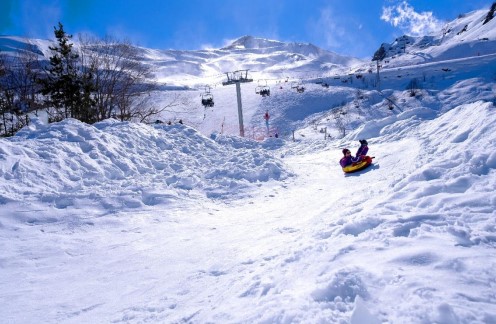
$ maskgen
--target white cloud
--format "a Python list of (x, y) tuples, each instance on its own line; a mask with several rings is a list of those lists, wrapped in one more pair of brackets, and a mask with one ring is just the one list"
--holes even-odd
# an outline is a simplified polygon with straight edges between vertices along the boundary
[[(23, 1), (20, 10), (19, 15), (17, 18), (22, 28), (25, 32), (24, 36), (31, 37), (38, 37), (50, 39), (54, 39), (54, 28), (58, 28), (58, 22), (61, 22), (62, 10), (58, 4), (59, 3), (51, 3), (43, 4), (38, 1)], [(64, 29), (68, 34), (72, 34), (67, 30), (64, 25)]]
[(348, 56), (367, 57), (371, 54), (367, 44), (374, 43), (375, 41), (370, 32), (363, 23), (361, 17), (353, 14), (349, 15), (344, 15), (337, 9), (329, 5), (320, 9), (319, 16), (310, 18), (307, 24), (307, 33), (309, 41), (318, 46), (331, 51)]
[(214, 45), (210, 44), (201, 44), (200, 46), (201, 50), (212, 50), (217, 48)]
[(443, 26), (443, 22), (435, 17), (432, 12), (425, 12), (417, 13), (413, 7), (409, 5), (407, 1), (404, 1), (397, 5), (388, 7), (383, 7), (381, 18), (381, 20), (388, 22), (392, 25), (399, 28), (404, 32), (410, 35), (415, 36), (429, 35), (440, 30)]
[(341, 47), (342, 39), (346, 38), (346, 29), (342, 27), (337, 20), (336, 16), (330, 8), (325, 8), (320, 11), (320, 16), (317, 20), (310, 23), (311, 32), (315, 35), (319, 35), (319, 38), (323, 39), (325, 44), (328, 48), (332, 48), (336, 49)]

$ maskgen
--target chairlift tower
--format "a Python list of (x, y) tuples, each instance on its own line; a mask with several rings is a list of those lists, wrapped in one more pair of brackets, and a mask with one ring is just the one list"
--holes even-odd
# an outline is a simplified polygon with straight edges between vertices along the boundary
[(236, 70), (238, 71), (224, 73), (227, 75), (227, 81), (222, 82), (223, 86), (234, 84), (236, 85), (237, 98), (238, 110), (238, 114), (240, 134), (241, 137), (244, 137), (244, 132), (243, 117), (242, 108), (241, 91), (240, 84), (243, 83), (253, 82), (253, 79), (248, 79), (248, 70)]
[(377, 67), (376, 81), (378, 90), (380, 91), (380, 70), (382, 66), (379, 64), (379, 60), (376, 60), (376, 69)]

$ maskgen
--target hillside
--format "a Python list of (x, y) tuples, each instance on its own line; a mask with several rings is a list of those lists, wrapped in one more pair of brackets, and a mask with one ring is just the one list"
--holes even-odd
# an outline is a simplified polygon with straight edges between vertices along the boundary
[[(159, 118), (165, 123), (145, 124), (107, 120), (89, 126), (73, 119), (47, 125), (41, 116), (11, 138), (0, 138), (0, 316), (5, 323), (339, 323), (362, 324), (389, 323), (496, 323), (496, 255), (496, 151), (496, 43), (493, 36), (494, 20), (484, 25), (478, 23), (484, 13), (476, 11), (447, 24), (455, 29), (468, 25), (464, 39), (453, 35), (433, 36), (431, 45), (420, 48), (420, 39), (411, 39), (417, 55), (409, 50), (384, 63), (377, 88), (377, 74), (368, 72), (370, 63), (339, 57), (308, 44), (293, 44), (244, 36), (223, 49), (191, 51), (141, 49), (143, 60), (157, 66), (157, 74), (166, 86), (152, 95), (156, 106), (178, 94), (185, 102)], [(367, 138), (374, 163), (367, 170), (345, 175), (338, 163), (346, 146), (355, 154), (359, 139)], [(254, 81), (241, 85), (246, 138), (239, 137), (235, 85), (222, 86), (226, 71), (250, 67)], [(23, 39), (1, 36), (2, 48), (20, 49)], [(214, 96), (215, 107), (202, 107), (201, 96), (207, 91)], [(38, 40), (36, 53), (43, 52), (49, 42)], [(260, 96), (257, 87), (269, 86), (270, 96)], [(268, 133), (262, 116), (266, 110), (271, 114)], [(466, 41), (482, 52), (466, 51)], [(334, 67), (323, 71), (322, 57)], [(482, 35), (489, 40), (475, 40)]]
[(496, 39), (496, 20), (492, 19), (488, 23), (484, 23), (488, 10), (479, 10), (460, 16), (456, 19), (445, 24), (444, 28), (436, 34), (427, 36), (417, 37), (413, 37), (406, 35), (397, 38), (391, 43), (386, 43), (382, 44), (386, 51), (385, 66), (394, 67), (406, 65), (421, 64), (446, 60), (450, 60), (464, 58), (468, 56), (481, 56), (494, 54), (494, 50)]
[[(494, 287), (495, 202), (492, 193), (496, 183), (496, 153), (486, 149), (495, 146), (496, 107), (490, 102), (476, 101), (475, 80), (463, 80), (445, 90), (451, 99), (442, 104), (427, 95), (420, 103), (415, 99), (404, 103), (405, 112), (368, 120), (344, 139), (324, 140), (309, 119), (302, 120), (295, 143), (288, 138), (268, 139), (261, 143), (233, 136), (204, 136), (184, 125), (140, 125), (110, 121), (90, 126), (69, 120), (49, 126), (36, 123), (13, 138), (1, 139), (0, 160), (0, 243), (3, 253), (0, 271), (2, 317), (8, 322), (36, 323), (125, 322), (316, 322), (343, 321), (355, 324), (375, 322), (493, 322), (496, 318)], [(376, 162), (369, 170), (345, 177), (337, 164), (342, 146), (355, 147), (356, 139), (367, 137)], [(290, 117), (293, 105), (279, 102), (279, 113)], [(306, 99), (309, 106), (318, 98), (315, 93)]]

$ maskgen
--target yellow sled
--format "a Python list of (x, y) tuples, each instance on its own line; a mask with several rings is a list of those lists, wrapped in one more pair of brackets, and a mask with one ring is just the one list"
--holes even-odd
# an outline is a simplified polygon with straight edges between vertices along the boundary
[(354, 163), (343, 168), (342, 168), (345, 173), (350, 173), (354, 172), (359, 171), (366, 168), (367, 167), (372, 164), (372, 161), (373, 157), (367, 156), (365, 156), (363, 160), (359, 162)]

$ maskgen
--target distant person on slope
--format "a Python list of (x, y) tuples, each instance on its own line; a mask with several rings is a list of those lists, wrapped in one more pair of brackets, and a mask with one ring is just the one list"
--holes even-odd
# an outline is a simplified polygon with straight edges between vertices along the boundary
[(267, 135), (269, 132), (269, 122), (270, 116), (268, 112), (268, 111), (267, 109), (264, 115), (264, 117), (266, 125), (267, 131)]

